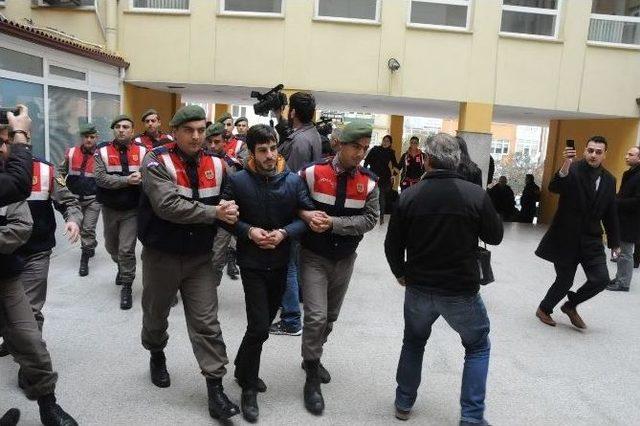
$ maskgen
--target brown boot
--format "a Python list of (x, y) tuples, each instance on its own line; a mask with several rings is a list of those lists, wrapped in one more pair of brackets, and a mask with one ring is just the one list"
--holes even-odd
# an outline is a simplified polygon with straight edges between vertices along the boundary
[(550, 326), (556, 326), (556, 323), (549, 314), (546, 313), (539, 308), (538, 308), (536, 312), (536, 316), (540, 319), (540, 321)]
[(582, 329), (586, 329), (587, 327), (585, 323), (577, 312), (576, 308), (570, 306), (568, 302), (567, 302), (561, 306), (561, 311), (565, 313), (569, 318), (572, 324), (576, 327)]

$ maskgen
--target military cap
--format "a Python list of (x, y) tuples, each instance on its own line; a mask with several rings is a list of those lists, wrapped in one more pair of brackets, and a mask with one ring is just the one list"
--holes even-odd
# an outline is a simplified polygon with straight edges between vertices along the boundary
[(91, 134), (95, 134), (98, 133), (96, 127), (91, 123), (81, 123), (79, 127), (79, 134), (83, 136)]
[(237, 126), (240, 122), (244, 121), (248, 123), (248, 119), (245, 117), (240, 117), (235, 121), (234, 126)]
[(115, 117), (110, 126), (111, 129), (113, 129), (117, 123), (121, 121), (126, 121), (124, 120), (131, 122), (133, 126), (134, 122), (133, 121), (128, 115), (123, 114), (116, 117)]
[(186, 122), (202, 120), (206, 120), (206, 114), (203, 108), (199, 106), (195, 105), (188, 105), (181, 108), (176, 112), (171, 121), (170, 124), (173, 127), (177, 127)]
[(205, 134), (205, 138), (211, 138), (209, 137), (220, 135), (224, 133), (224, 126), (222, 123), (216, 122), (207, 127)]
[(216, 119), (216, 122), (222, 123), (228, 119), (232, 119), (232, 115), (230, 113), (226, 112), (224, 113)]
[(144, 121), (150, 115), (157, 115), (159, 116), (158, 112), (154, 109), (147, 109), (143, 114), (141, 118), (141, 121)]
[(373, 128), (371, 124), (360, 120), (354, 120), (345, 125), (342, 130), (342, 135), (340, 139), (340, 143), (349, 143), (354, 142), (361, 138), (367, 137), (369, 138), (371, 137)]

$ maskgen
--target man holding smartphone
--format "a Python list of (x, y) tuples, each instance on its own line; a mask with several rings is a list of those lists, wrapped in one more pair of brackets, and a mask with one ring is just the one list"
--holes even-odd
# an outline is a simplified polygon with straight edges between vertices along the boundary
[[(553, 263), (556, 271), (556, 279), (537, 309), (536, 316), (544, 323), (551, 326), (557, 325), (551, 316), (554, 307), (567, 295), (568, 299), (561, 308), (576, 328), (585, 329), (586, 325), (576, 310), (577, 305), (590, 299), (603, 290), (610, 283), (602, 237), (602, 224), (606, 232), (608, 245), (616, 254), (620, 252), (620, 242), (616, 200), (616, 182), (614, 177), (601, 165), (606, 156), (607, 142), (603, 136), (593, 136), (588, 140), (583, 160), (575, 161), (576, 151), (570, 139), (563, 153), (564, 163), (549, 184), (549, 191), (559, 194), (559, 204), (551, 225), (536, 251), (536, 255)], [(588, 281), (576, 291), (570, 291), (579, 263), (583, 268)]]

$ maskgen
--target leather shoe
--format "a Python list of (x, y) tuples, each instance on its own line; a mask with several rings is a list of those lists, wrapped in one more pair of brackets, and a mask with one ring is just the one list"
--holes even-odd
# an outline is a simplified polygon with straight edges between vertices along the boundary
[(233, 416), (237, 415), (240, 411), (239, 407), (230, 401), (224, 392), (221, 379), (207, 379), (208, 403), (209, 412), (211, 417), (216, 419), (225, 420)]
[(156, 352), (152, 352), (150, 360), (150, 370), (151, 380), (154, 385), (161, 388), (166, 388), (170, 386), (170, 375), (166, 367), (166, 359), (165, 355), (163, 351)]
[(541, 322), (550, 326), (556, 326), (556, 322), (554, 321), (550, 315), (541, 310), (541, 308), (538, 308), (536, 312), (536, 316), (539, 318)]
[(259, 408), (257, 402), (257, 392), (254, 390), (243, 390), (241, 397), (241, 409), (245, 420), (251, 423), (257, 422), (259, 414)]
[(49, 394), (38, 399), (40, 418), (43, 425), (48, 426), (77, 426), (78, 424), (73, 417), (64, 411), (56, 402), (55, 396), (53, 394)]
[(577, 312), (576, 308), (570, 306), (567, 301), (566, 303), (562, 305), (561, 310), (563, 312), (568, 316), (572, 324), (576, 327), (582, 329), (586, 329), (587, 327), (585, 323)]
[(0, 419), (0, 426), (14, 426), (18, 424), (20, 417), (20, 412), (17, 408), (12, 408), (6, 412)]
[(311, 414), (320, 415), (324, 412), (325, 405), (321, 389), (321, 383), (318, 370), (319, 370), (319, 360), (313, 360), (311, 361), (304, 361), (304, 368), (306, 372), (306, 379), (303, 392), (305, 407)]

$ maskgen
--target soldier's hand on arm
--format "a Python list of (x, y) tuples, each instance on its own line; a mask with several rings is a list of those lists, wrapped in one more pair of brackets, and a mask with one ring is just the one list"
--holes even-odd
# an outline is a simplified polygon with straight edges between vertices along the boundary
[(75, 243), (79, 240), (80, 236), (80, 229), (78, 225), (74, 222), (66, 222), (65, 225), (65, 230), (63, 234), (64, 235), (66, 235), (70, 243)]
[(230, 224), (235, 224), (238, 220), (239, 214), (238, 207), (233, 200), (222, 200), (218, 206), (216, 206), (216, 219), (224, 222)]
[(131, 174), (127, 177), (127, 183), (130, 185), (134, 185), (132, 186), (139, 185), (142, 181), (142, 177), (140, 172), (136, 171)]

